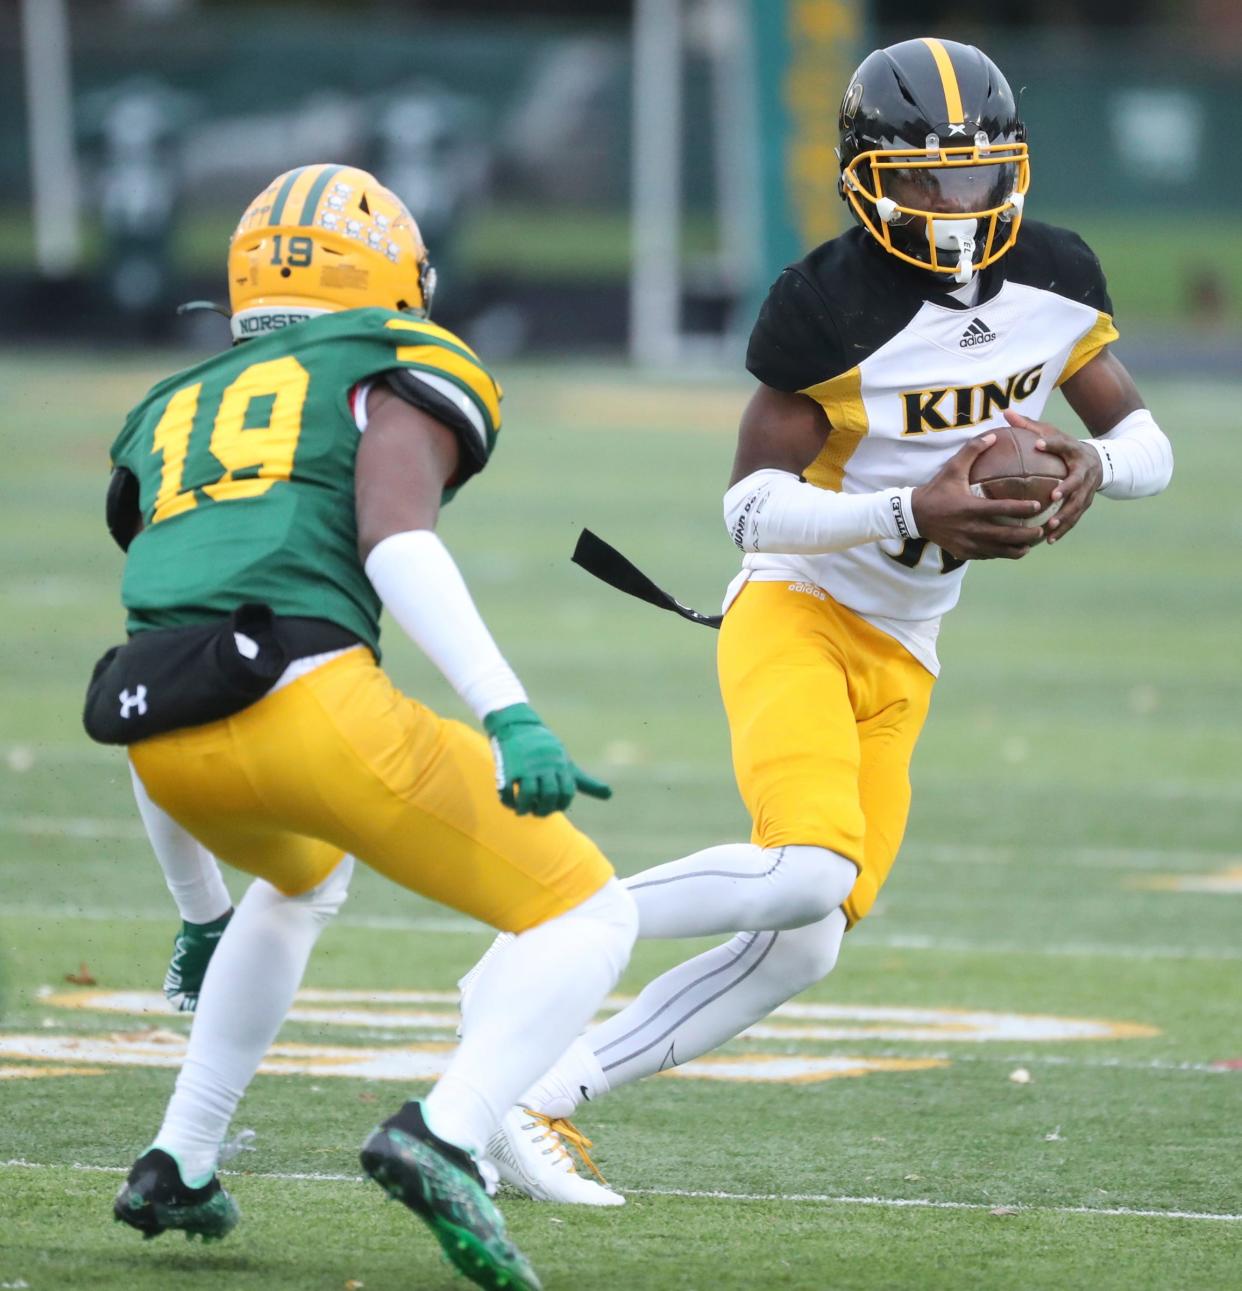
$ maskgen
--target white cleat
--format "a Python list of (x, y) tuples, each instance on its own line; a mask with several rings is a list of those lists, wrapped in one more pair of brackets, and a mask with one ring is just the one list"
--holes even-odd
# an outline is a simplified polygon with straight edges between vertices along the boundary
[[(507, 1113), (487, 1146), (487, 1157), (495, 1166), (502, 1180), (533, 1200), (592, 1206), (622, 1206), (626, 1198), (609, 1188), (588, 1153), (592, 1143), (567, 1120), (553, 1119), (520, 1106)], [(579, 1175), (568, 1145), (573, 1147), (599, 1182)]]

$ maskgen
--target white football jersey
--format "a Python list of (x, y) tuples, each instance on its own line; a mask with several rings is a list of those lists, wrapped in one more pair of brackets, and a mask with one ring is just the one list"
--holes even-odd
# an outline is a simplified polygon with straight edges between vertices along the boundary
[[(908, 267), (886, 253), (862, 229), (853, 229), (784, 271), (769, 293), (751, 337), (746, 366), (761, 382), (780, 390), (803, 393), (822, 405), (832, 428), (818, 457), (803, 470), (803, 479), (818, 487), (855, 494), (926, 483), (969, 438), (1004, 424), (1003, 410), (1010, 407), (1033, 419), (1040, 419), (1051, 391), (1117, 337), (1102, 271), (1092, 251), (1072, 232), (1026, 221), (1014, 249), (981, 275), (975, 303), (965, 305), (920, 270)], [(934, 644), (940, 617), (956, 604), (966, 565), (922, 538), (871, 543), (823, 555), (747, 554), (742, 575), (730, 588), (730, 600), (747, 578), (811, 583), (899, 640), (934, 673), (939, 669)]]

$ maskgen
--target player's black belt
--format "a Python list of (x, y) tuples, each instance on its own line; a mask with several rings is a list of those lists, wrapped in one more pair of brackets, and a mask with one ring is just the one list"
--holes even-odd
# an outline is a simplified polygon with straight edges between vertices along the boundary
[(305, 617), (272, 615), (272, 622), (277, 640), (287, 653), (287, 664), (314, 655), (362, 644), (357, 635), (335, 623), (321, 619)]
[(270, 690), (289, 664), (299, 659), (361, 644), (356, 634), (323, 619), (276, 615), (265, 603), (244, 604), (228, 616), (198, 624), (136, 632), (125, 644), (109, 649), (96, 664), (88, 687), (83, 719), (89, 737), (103, 744), (126, 745), (177, 729), (205, 724), (233, 715), (259, 700)]

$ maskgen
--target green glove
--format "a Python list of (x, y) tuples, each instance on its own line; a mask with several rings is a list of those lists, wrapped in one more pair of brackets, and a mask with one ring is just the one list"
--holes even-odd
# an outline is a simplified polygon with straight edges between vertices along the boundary
[(487, 714), (482, 724), (490, 739), (496, 764), (497, 782), (501, 801), (521, 815), (532, 814), (542, 817), (568, 808), (577, 790), (600, 799), (610, 798), (612, 791), (608, 785), (584, 773), (572, 762), (560, 740), (546, 727), (536, 713), (526, 703), (517, 703)]

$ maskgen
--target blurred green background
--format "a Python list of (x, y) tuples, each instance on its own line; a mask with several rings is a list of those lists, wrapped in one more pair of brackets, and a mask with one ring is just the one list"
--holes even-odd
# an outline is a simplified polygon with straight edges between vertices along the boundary
[[(794, 252), (844, 227), (847, 214), (835, 195), (835, 111), (850, 68), (873, 46), (929, 32), (981, 45), (1009, 76), (1031, 131), (1032, 179), (1028, 215), (1079, 229), (1104, 261), (1124, 335), (1182, 336), (1191, 359), (1242, 329), (1242, 173), (1223, 142), (1242, 137), (1242, 7), (1214, 0), (1038, 5), (1006, 0), (979, 8), (887, 0), (552, 0), (372, 3), (230, 3), (226, 0), (77, 0), (65, 10), (80, 247), (70, 265), (43, 281), (65, 287), (56, 333), (93, 327), (91, 311), (69, 288), (82, 278), (123, 306), (110, 334), (154, 340), (199, 344), (203, 337), (169, 321), (170, 304), (191, 294), (223, 295), (223, 253), (238, 212), (274, 173), (307, 161), (342, 160), (372, 168), (412, 206), (439, 265), (446, 322), (476, 321), (495, 352), (625, 348), (632, 281), (646, 254), (635, 211), (642, 165), (659, 146), (661, 97), (654, 126), (641, 124), (643, 23), (652, 23), (655, 43), (677, 41), (667, 132), (676, 136), (676, 230), (664, 230), (679, 289), (680, 333), (731, 337), (735, 356), (761, 289)], [(46, 305), (27, 277), (37, 264), (29, 129), (0, 133), (0, 290), (29, 313)], [(29, 126), (31, 64), (21, 22), (0, 25), (0, 109), (13, 126)], [(772, 232), (777, 186), (795, 183), (800, 148), (814, 161), (815, 212), (798, 226)], [(0, 0), (0, 14), (59, 10), (63, 0)]]

